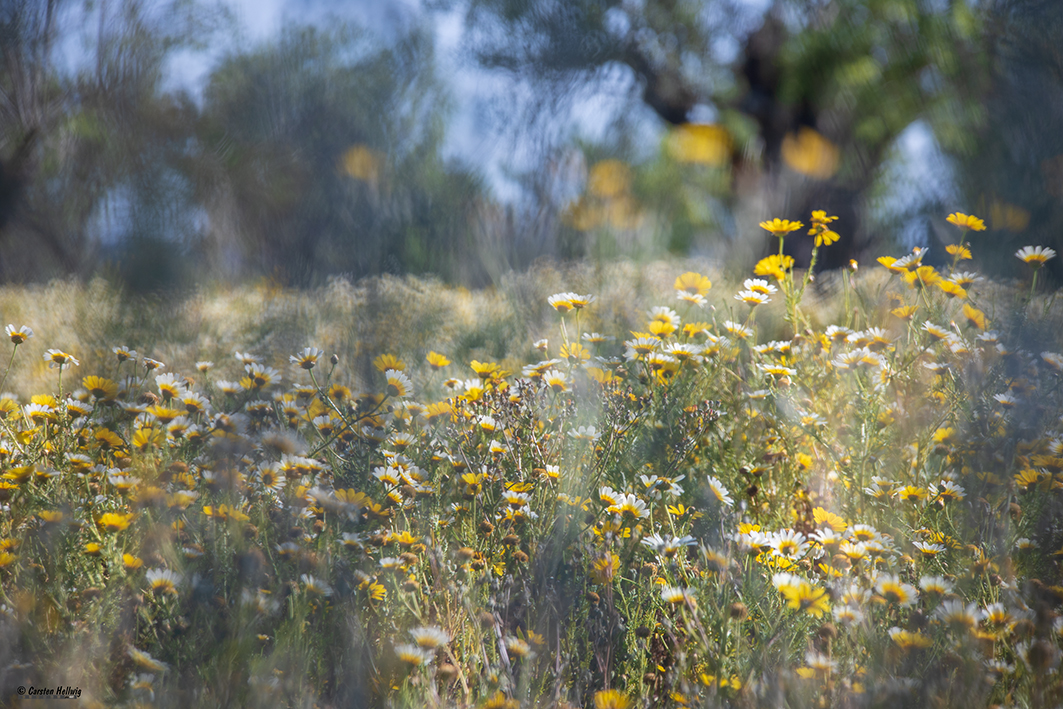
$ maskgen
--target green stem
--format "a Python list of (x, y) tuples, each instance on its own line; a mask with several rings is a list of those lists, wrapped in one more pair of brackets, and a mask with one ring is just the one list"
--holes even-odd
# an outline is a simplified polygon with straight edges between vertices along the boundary
[(843, 276), (842, 274), (843, 284), (844, 310), (846, 319), (845, 324), (847, 328), (851, 326), (851, 319), (852, 321), (849, 287), (849, 283), (850, 275), (847, 271), (843, 269)]
[(964, 245), (964, 240), (967, 233), (967, 229), (964, 229), (959, 240), (959, 247), (953, 257), (952, 263), (950, 267), (950, 277), (955, 273), (956, 267), (965, 244)]
[(0, 379), (0, 392), (2, 392), (5, 383), (11, 368), (15, 355), (17, 351), (18, 343), (15, 343), (13, 348), (11, 357), (2, 379)]

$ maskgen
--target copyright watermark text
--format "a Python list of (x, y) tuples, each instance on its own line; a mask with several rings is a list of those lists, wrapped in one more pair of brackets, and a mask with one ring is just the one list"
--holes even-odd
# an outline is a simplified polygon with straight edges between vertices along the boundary
[(53, 688), (44, 688), (19, 686), (17, 690), (18, 696), (41, 696), (65, 698), (80, 698), (82, 691), (79, 687), (61, 686)]

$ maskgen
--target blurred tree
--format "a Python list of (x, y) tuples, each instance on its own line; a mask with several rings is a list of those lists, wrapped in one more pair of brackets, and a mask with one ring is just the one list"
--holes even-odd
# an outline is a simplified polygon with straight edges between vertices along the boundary
[[(63, 95), (52, 67), (53, 48), (58, 35), (57, 17), (62, 8), (62, 0), (47, 0), (43, 2), (3, 2), (0, 6), (0, 141), (0, 248), (5, 246), (13, 226), (18, 224), (22, 205), (37, 175), (42, 135), (49, 135), (54, 131), (62, 111), (55, 110)], [(49, 234), (41, 235), (40, 242), (54, 259), (66, 260), (66, 249)], [(0, 278), (6, 268), (9, 258), (0, 258)]]
[[(548, 87), (553, 97), (569, 95), (619, 66), (632, 73), (638, 100), (653, 110), (667, 126), (684, 126), (695, 117), (710, 115), (732, 135), (731, 192), (724, 200), (743, 238), (732, 245), (748, 244), (759, 220), (771, 215), (805, 219), (812, 208), (825, 208), (839, 216), (843, 243), (826, 251), (827, 266), (838, 266), (871, 242), (865, 207), (901, 133), (918, 122), (930, 128), (940, 146), (972, 175), (958, 204), (932, 206), (936, 209), (992, 210), (992, 196), (1019, 190), (987, 189), (982, 174), (1014, 186), (1016, 168), (1029, 181), (1055, 184), (1063, 166), (1052, 161), (1060, 133), (1058, 101), (1051, 98), (1030, 110), (1030, 93), (1036, 85), (1059, 87), (1059, 21), (1063, 6), (1050, 0), (775, 0), (762, 17), (751, 20), (745, 2), (582, 0), (560, 3), (535, 0), (470, 0), (466, 20), (480, 60), (485, 66), (521, 74)], [(1060, 217), (1059, 202), (1047, 204), (1051, 190), (1041, 188), (1041, 212), (998, 197), (1001, 222), (1019, 226), (1026, 209), (1041, 239), (1059, 239), (1044, 227)], [(683, 230), (692, 224), (689, 206), (673, 199), (669, 219)], [(671, 185), (663, 194), (678, 194), (657, 162), (658, 184)], [(689, 233), (672, 234), (673, 244), (690, 240)], [(807, 254), (808, 240), (787, 241)], [(1011, 155), (1011, 171), (1000, 162), (1005, 154)], [(1025, 149), (1022, 167), (1014, 158)], [(725, 49), (740, 46), (736, 57)]]
[[(162, 90), (166, 63), (176, 50), (201, 45), (226, 18), (225, 12), (186, 0), (152, 3), (141, 0), (108, 0), (80, 5), (70, 0), (4, 1), (0, 7), (0, 35), (3, 49), (0, 67), (0, 279), (21, 280), (64, 274), (89, 274), (106, 258), (123, 262), (126, 246), (141, 251), (140, 266), (132, 270), (145, 286), (156, 286), (144, 264), (159, 261), (151, 256), (152, 244), (166, 251), (180, 250), (199, 235), (186, 171), (192, 156), (196, 107), (186, 96)], [(55, 61), (56, 47), (61, 42), (72, 52), (78, 38), (85, 42), (85, 50), (71, 66)]]
[[(1050, 0), (997, 0), (987, 5), (986, 42), (992, 64), (992, 81), (980, 105), (985, 117), (982, 126), (969, 137), (970, 147), (959, 156), (956, 173), (969, 209), (986, 219), (987, 232), (970, 238), (989, 273), (1027, 276), (1030, 270), (1014, 256), (1015, 251), (1025, 245), (1046, 245), (1063, 254), (1063, 45), (1063, 4)], [(1059, 283), (1063, 278), (1063, 265), (1055, 258), (1041, 271)]]
[(468, 226), (474, 199), (482, 193), (479, 183), (469, 172), (444, 164), (439, 153), (448, 103), (434, 75), (431, 38), (417, 30), (389, 47), (377, 47), (367, 34), (347, 27), (325, 31), (305, 28), (286, 30), (277, 43), (226, 59), (213, 74), (207, 87), (201, 136), (212, 160), (201, 177), (201, 196), (208, 210), (216, 247), (232, 261), (289, 283), (302, 284), (322, 275), (344, 272), (356, 276), (385, 272), (432, 271), (448, 277), (476, 278)]

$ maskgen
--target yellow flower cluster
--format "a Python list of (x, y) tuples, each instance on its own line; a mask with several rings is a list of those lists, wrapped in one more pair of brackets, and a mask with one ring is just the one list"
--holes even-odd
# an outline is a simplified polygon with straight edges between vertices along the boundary
[[(506, 352), (442, 353), (428, 348), (364, 356), (355, 376), (314, 346), (274, 359), (239, 350), (228, 363), (197, 362), (186, 375), (124, 347), (78, 387), (21, 400), (0, 394), (0, 613), (38, 638), (21, 662), (43, 666), (78, 642), (96, 675), (120, 679), (94, 685), (94, 697), (120, 690), (139, 700), (219, 668), (245, 676), (249, 704), (351, 681), (386, 704), (399, 696), (455, 706), (520, 707), (521, 697), (555, 695), (602, 709), (641, 706), (653, 701), (769, 703), (783, 680), (828, 703), (863, 704), (866, 696), (1015, 698), (1031, 703), (1063, 688), (1053, 666), (1060, 653), (1063, 584), (1053, 570), (1063, 542), (1047, 513), (1063, 502), (1063, 342), (1049, 329), (1037, 356), (1024, 349), (1024, 332), (990, 330), (1008, 319), (978, 275), (931, 267), (919, 249), (901, 258), (885, 257), (878, 274), (842, 277), (860, 303), (882, 302), (824, 324), (799, 311), (804, 271), (785, 253), (763, 259), (737, 291), (709, 303), (712, 281), (692, 270), (667, 279), (666, 304), (641, 303), (619, 332), (595, 296), (562, 291), (537, 301), (552, 329)], [(816, 211), (810, 232), (818, 248), (836, 241), (832, 216)], [(61, 350), (47, 351), (60, 377), (79, 361)], [(774, 219), (761, 225), (780, 238), (803, 225)], [(27, 348), (30, 328), (7, 327), (13, 348)], [(1037, 267), (1055, 254), (1031, 248), (1018, 257)], [(978, 219), (954, 214), (957, 225), (977, 232)], [(965, 245), (949, 252), (959, 262), (978, 252)], [(558, 672), (557, 667), (584, 667), (595, 656), (594, 672)], [(299, 677), (282, 669), (298, 655)], [(89, 628), (107, 642), (84, 643)]]

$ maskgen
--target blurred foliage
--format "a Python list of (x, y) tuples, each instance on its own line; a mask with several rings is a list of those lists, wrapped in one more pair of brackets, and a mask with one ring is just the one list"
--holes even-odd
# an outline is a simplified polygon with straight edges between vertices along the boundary
[[(340, 272), (359, 277), (371, 273), (431, 270), (456, 280), (482, 280), (466, 244), (468, 212), (481, 196), (480, 182), (467, 171), (444, 164), (438, 152), (447, 113), (446, 99), (434, 74), (429, 35), (414, 32), (393, 47), (380, 48), (364, 33), (341, 27), (325, 31), (296, 27), (273, 43), (225, 57), (212, 72), (201, 107), (183, 92), (164, 89), (165, 67), (177, 51), (207, 40), (226, 17), (193, 3), (149, 4), (136, 0), (78, 8), (61, 0), (6, 6), (0, 19), (4, 40), (0, 134), (0, 278), (19, 281), (71, 274), (86, 276), (102, 266), (137, 290), (171, 287), (199, 278), (265, 275), (299, 285)], [(56, 42), (69, 39), (74, 20), (98, 22), (89, 60), (72, 73), (55, 62)]]
[[(899, 234), (912, 214), (888, 214), (869, 219), (869, 203), (882, 190), (883, 164), (895, 157), (898, 136), (915, 124), (927, 126), (960, 176), (954, 205), (927, 200), (920, 208), (925, 219), (964, 204), (998, 212), (994, 238), (1002, 255), (1029, 241), (1059, 242), (1060, 148), (1063, 108), (1058, 100), (1041, 98), (1047, 91), (1056, 97), (1063, 76), (1058, 45), (1061, 17), (1057, 3), (1036, 0), (994, 0), (990, 2), (907, 0), (832, 0), (828, 2), (774, 1), (761, 21), (742, 3), (587, 1), (556, 3), (504, 0), (476, 0), (469, 5), (466, 21), (479, 29), (477, 53), (483, 65), (519, 72), (558, 94), (572, 95), (619, 66), (632, 77), (637, 99), (675, 129), (664, 143), (681, 164), (662, 170), (661, 157), (642, 163), (670, 248), (715, 240), (722, 223), (736, 237), (767, 214), (800, 214), (817, 207), (843, 215), (854, 227), (826, 267), (838, 267), (862, 250), (873, 248), (885, 233)], [(690, 130), (726, 133), (733, 146), (726, 159), (688, 160), (675, 151), (697, 151), (686, 138)], [(720, 167), (723, 184), (683, 199), (704, 174), (689, 171), (690, 163)], [(704, 115), (715, 116), (715, 124), (690, 125)], [(721, 48), (742, 46), (735, 59)]]
[[(206, 279), (267, 278), (306, 286), (336, 274), (435, 273), (448, 281), (479, 285), (541, 257), (650, 258), (669, 253), (711, 255), (746, 265), (770, 249), (755, 225), (769, 216), (792, 217), (823, 208), (850, 226), (820, 268), (835, 268), (886, 249), (890, 237), (940, 247), (948, 231), (939, 215), (962, 209), (987, 215), (985, 266), (999, 275), (1013, 275), (1010, 253), (1027, 242), (1063, 248), (1063, 89), (1062, 12), (1049, 0), (775, 0), (763, 11), (741, 2), (593, 0), (440, 0), (388, 40), (335, 20), (322, 30), (292, 25), (269, 42), (228, 52), (210, 70), (201, 99), (172, 86), (172, 66), (236, 28), (224, 6), (186, 0), (33, 0), (0, 6), (0, 280), (31, 281), (66, 275), (87, 277), (102, 268), (136, 290), (164, 289)], [(539, 156), (513, 175), (523, 197), (501, 204), (472, 166), (445, 160), (442, 151), (454, 106), (438, 67), (432, 21), (454, 9), (466, 17), (463, 41), (480, 66), (531, 88), (532, 100), (504, 100), (502, 133), (521, 134), (521, 152)], [(628, 90), (628, 106), (599, 140), (573, 139), (564, 105), (578, 103), (604, 86)], [(900, 138), (919, 127), (944, 156), (941, 185), (897, 184)], [(795, 239), (785, 249), (807, 266), (812, 243)], [(889, 196), (899, 189), (918, 196), (902, 206)], [(935, 247), (928, 261), (945, 258)]]
[(232, 221), (234, 242), (222, 246), (238, 249), (245, 262), (290, 282), (307, 283), (315, 274), (345, 272), (359, 276), (382, 271), (435, 271), (448, 276), (476, 277), (476, 273), (461, 273), (456, 257), (465, 250), (465, 212), (481, 190), (477, 180), (467, 172), (445, 166), (439, 155), (447, 103), (432, 72), (431, 43), (426, 35), (411, 35), (394, 47), (378, 50), (364, 34), (343, 29), (332, 32), (303, 29), (287, 31), (276, 46), (266, 46), (250, 54), (229, 57), (213, 74), (207, 92), (202, 134), (208, 156), (209, 211), (213, 221)]
[[(11, 282), (68, 274), (89, 275), (107, 256), (107, 247), (126, 240), (134, 251), (148, 241), (185, 242), (196, 230), (189, 174), (188, 128), (194, 124), (196, 109), (187, 97), (160, 91), (167, 60), (175, 51), (197, 47), (225, 20), (220, 10), (183, 1), (152, 3), (130, 0), (80, 7), (71, 0), (45, 0), (38, 2), (4, 3), (0, 15), (3, 61), (0, 65), (0, 277)], [(87, 58), (73, 70), (61, 65), (59, 43), (72, 44), (77, 31), (81, 31)]]

